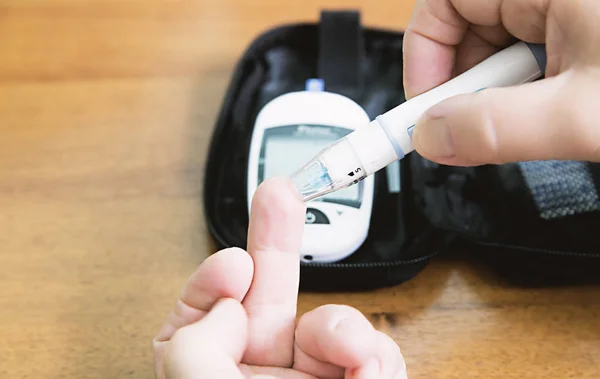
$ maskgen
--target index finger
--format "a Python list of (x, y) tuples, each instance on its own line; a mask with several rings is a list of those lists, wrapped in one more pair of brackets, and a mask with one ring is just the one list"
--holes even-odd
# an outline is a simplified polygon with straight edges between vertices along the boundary
[(291, 181), (281, 178), (272, 178), (262, 183), (257, 190), (252, 201), (247, 250), (254, 262), (254, 275), (250, 289), (243, 303), (249, 318), (249, 343), (243, 362), (254, 365), (288, 367), (292, 364), (300, 266), (300, 251), (305, 220), (305, 205)]

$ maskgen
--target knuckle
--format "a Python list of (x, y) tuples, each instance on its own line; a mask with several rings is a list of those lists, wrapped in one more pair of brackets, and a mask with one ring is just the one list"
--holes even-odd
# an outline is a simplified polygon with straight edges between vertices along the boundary
[(501, 115), (501, 110), (495, 109), (493, 98), (495, 95), (495, 89), (489, 89), (476, 93), (472, 98), (471, 105), (462, 108), (461, 114), (455, 119), (452, 128), (453, 139), (455, 146), (455, 152), (456, 156), (468, 161), (473, 162), (485, 161), (491, 163), (495, 163), (500, 161), (497, 130), (499, 123), (497, 119), (499, 113)]
[(502, 20), (509, 32), (518, 38), (524, 40), (541, 42), (545, 39), (546, 31), (546, 22), (549, 3), (549, 0), (504, 0), (500, 6)]

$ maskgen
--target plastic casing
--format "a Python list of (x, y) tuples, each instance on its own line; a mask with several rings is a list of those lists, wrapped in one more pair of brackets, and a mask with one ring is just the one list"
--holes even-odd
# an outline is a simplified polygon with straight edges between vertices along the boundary
[[(365, 126), (370, 122), (370, 118), (363, 108), (351, 99), (338, 94), (320, 91), (302, 91), (284, 94), (274, 99), (262, 108), (257, 117), (254, 128), (249, 153), (247, 187), (248, 209), (250, 210), (253, 195), (258, 185), (258, 170), (260, 154), (264, 134), (267, 129), (291, 125), (319, 125), (346, 128), (352, 131)], [(329, 220), (329, 224), (306, 224), (303, 235), (300, 259), (305, 262), (320, 263), (334, 262), (346, 258), (357, 250), (367, 237), (370, 224), (374, 192), (374, 175), (356, 185), (362, 185), (360, 209), (342, 204), (315, 201), (307, 201), (307, 208), (312, 208), (324, 213)]]
[[(420, 117), (431, 107), (444, 100), (457, 95), (472, 93), (489, 88), (514, 86), (534, 81), (544, 74), (536, 57), (526, 43), (519, 42), (495, 54), (464, 73), (433, 89), (407, 101), (392, 109), (346, 137), (366, 176), (374, 173), (415, 150), (412, 143), (412, 129)], [(349, 159), (344, 145), (334, 153), (329, 154), (332, 163), (328, 166), (331, 179), (342, 187), (344, 183), (350, 183), (355, 179), (347, 177), (346, 173), (357, 166), (356, 160)]]

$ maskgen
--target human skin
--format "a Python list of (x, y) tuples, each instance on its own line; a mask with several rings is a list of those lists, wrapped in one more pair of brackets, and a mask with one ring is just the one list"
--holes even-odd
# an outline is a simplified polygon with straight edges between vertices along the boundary
[(548, 57), (546, 77), (536, 82), (507, 88), (491, 88), (477, 93), (455, 96), (429, 109), (416, 125), (413, 134), (415, 150), (424, 157), (442, 164), (465, 166), (551, 159), (600, 161), (600, 125), (597, 112), (600, 96), (600, 2), (595, 0), (419, 0), (405, 32), (404, 47), (404, 85), (408, 99), (445, 82), (518, 40), (534, 43), (545, 43)]
[(305, 205), (288, 179), (274, 178), (261, 183), (253, 199), (248, 236), (247, 250), (237, 248), (225, 249), (207, 258), (190, 277), (167, 321), (153, 340), (156, 379), (265, 378), (299, 379), (320, 378), (375, 379), (406, 379), (406, 367), (398, 346), (390, 337), (374, 328), (358, 310), (344, 305), (325, 305), (306, 313), (296, 322), (299, 276), (300, 248), (305, 217)]

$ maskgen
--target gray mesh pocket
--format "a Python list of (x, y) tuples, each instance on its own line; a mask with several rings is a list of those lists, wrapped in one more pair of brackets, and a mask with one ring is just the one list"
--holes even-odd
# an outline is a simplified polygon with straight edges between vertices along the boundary
[(552, 160), (548, 161), (535, 161), (518, 163), (526, 183), (530, 190), (541, 217), (545, 219), (553, 219), (575, 214), (600, 210), (600, 200), (594, 184), (593, 178), (586, 162), (570, 161), (561, 161)]

